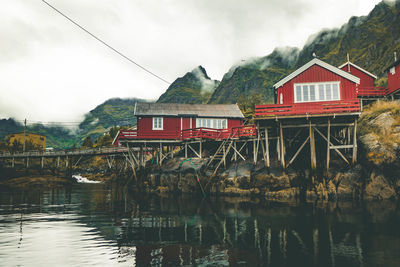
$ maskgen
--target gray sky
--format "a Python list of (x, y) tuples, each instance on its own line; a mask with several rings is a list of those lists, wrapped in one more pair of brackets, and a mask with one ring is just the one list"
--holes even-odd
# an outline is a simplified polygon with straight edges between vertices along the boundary
[[(46, 0), (53, 5), (126, 55), (170, 82), (199, 65), (205, 67), (211, 79), (221, 79), (233, 64), (250, 57), (268, 55), (276, 46), (303, 46), (309, 36), (325, 28), (339, 27), (352, 16), (367, 15), (380, 0), (373, 0), (188, 0)], [(68, 122), (81, 120), (84, 114), (107, 99), (114, 97), (132, 97), (156, 99), (167, 89), (168, 85), (143, 71), (108, 49), (51, 9), (40, 0), (0, 0), (0, 114), (0, 118), (14, 117), (19, 120)]]

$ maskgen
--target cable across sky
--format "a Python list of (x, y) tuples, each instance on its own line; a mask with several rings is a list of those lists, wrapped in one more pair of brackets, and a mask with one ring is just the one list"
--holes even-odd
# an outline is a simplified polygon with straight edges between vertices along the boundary
[(46, 1), (42, 0), (42, 2), (43, 2), (55, 11), (61, 15), (75, 25), (95, 39), (116, 53), (135, 65), (153, 76), (162, 81), (170, 85), (171, 83), (166, 80), (165, 79), (146, 68), (141, 65), (122, 53), (95, 35), (85, 28), (68, 16)]

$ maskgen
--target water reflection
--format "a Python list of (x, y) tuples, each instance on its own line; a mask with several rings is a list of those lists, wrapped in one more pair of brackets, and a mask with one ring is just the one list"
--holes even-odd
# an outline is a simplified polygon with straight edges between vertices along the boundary
[(181, 197), (161, 198), (157, 196), (139, 196), (117, 187), (89, 184), (43, 191), (33, 190), (13, 191), (0, 189), (0, 261), (12, 265), (57, 265), (80, 266), (85, 265), (168, 266), (201, 265), (228, 266), (232, 265), (259, 266), (399, 266), (400, 233), (397, 226), (400, 220), (398, 205), (392, 202), (366, 203), (360, 205), (353, 203), (280, 204), (248, 199), (227, 198), (219, 199), (199, 199), (195, 197)]

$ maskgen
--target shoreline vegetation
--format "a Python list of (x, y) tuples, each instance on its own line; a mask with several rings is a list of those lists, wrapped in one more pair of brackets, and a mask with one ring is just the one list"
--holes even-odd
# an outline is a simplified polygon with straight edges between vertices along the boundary
[(149, 162), (145, 168), (137, 170), (136, 179), (130, 169), (111, 170), (107, 168), (105, 160), (100, 158), (89, 160), (79, 168), (74, 169), (72, 173), (60, 172), (54, 169), (50, 170), (34, 170), (2, 168), (0, 172), (0, 185), (5, 185), (13, 187), (62, 185), (77, 182), (71, 178), (72, 174), (79, 174), (88, 179), (108, 183), (115, 182), (136, 191), (165, 194), (178, 193), (200, 194), (204, 190), (209, 195), (242, 196), (249, 197), (256, 196), (265, 198), (269, 200), (361, 200), (384, 199), (398, 199), (400, 195), (400, 161), (398, 156), (400, 151), (400, 101), (378, 101), (365, 108), (359, 120), (359, 130), (358, 143), (359, 149), (358, 164), (354, 166), (343, 166), (339, 160), (333, 162), (329, 173), (320, 172), (313, 174), (303, 166), (308, 166), (306, 162), (302, 162), (283, 172), (280, 167), (273, 165), (268, 171), (261, 160), (256, 166), (248, 161), (233, 162), (225, 169), (212, 178), (210, 171), (204, 169), (209, 159), (193, 158), (191, 162), (186, 161), (182, 158), (167, 159), (160, 168)]

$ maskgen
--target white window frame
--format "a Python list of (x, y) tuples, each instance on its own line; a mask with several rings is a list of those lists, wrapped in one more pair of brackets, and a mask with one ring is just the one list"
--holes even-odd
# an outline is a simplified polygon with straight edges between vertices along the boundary
[(199, 128), (203, 128), (222, 129), (227, 129), (227, 119), (213, 118), (196, 118), (196, 127)]
[[(294, 103), (300, 103), (317, 102), (336, 101), (341, 100), (341, 98), (340, 81), (331, 81), (327, 82), (323, 82), (305, 83), (294, 83), (293, 85), (294, 99)], [(315, 98), (314, 100), (310, 100), (310, 89), (309, 89), (311, 85), (315, 85)], [(319, 89), (319, 85), (323, 85), (324, 87), (324, 99), (320, 100)], [(333, 84), (337, 85), (338, 91), (338, 97), (334, 99), (333, 96)], [(304, 101), (303, 99), (304, 95), (304, 86), (308, 86), (308, 100)], [(331, 85), (330, 90), (331, 99), (326, 99), (326, 95), (327, 90), (326, 86), (327, 84)], [(296, 86), (300, 86), (301, 87), (300, 96), (300, 100), (298, 100)]]
[(152, 120), (152, 130), (163, 130), (163, 117), (153, 117)]
[(394, 66), (390, 68), (390, 72), (393, 76), (394, 75), (396, 71), (395, 72), (395, 67)]

